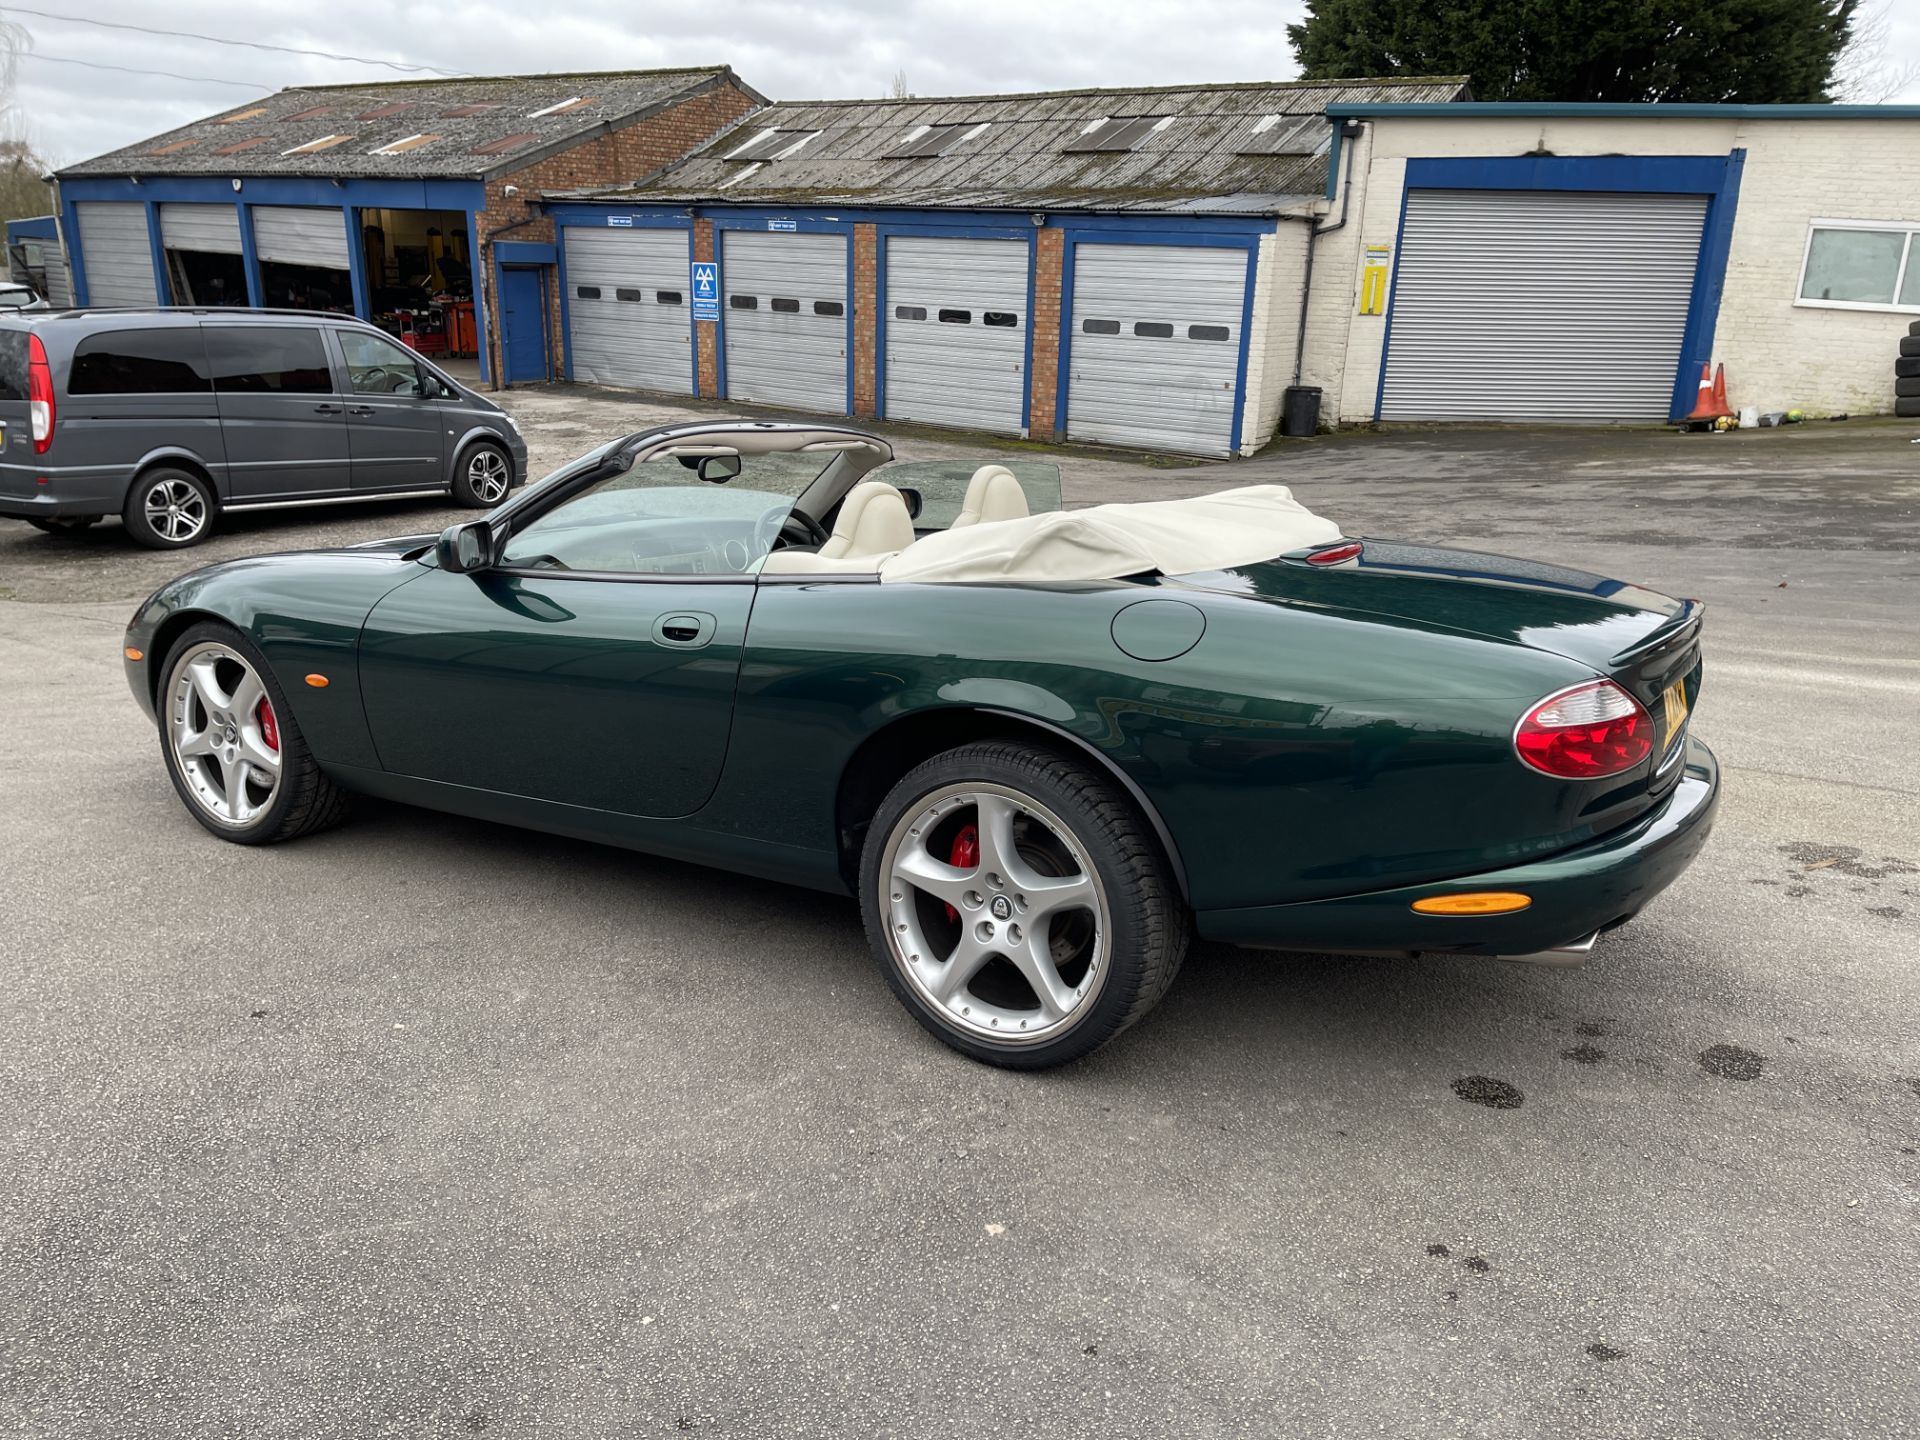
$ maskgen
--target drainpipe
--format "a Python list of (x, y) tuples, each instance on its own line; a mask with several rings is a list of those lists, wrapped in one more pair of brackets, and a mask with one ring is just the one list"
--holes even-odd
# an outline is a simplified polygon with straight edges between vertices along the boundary
[(1323, 226), (1313, 225), (1308, 235), (1296, 345), (1296, 353), (1291, 384), (1298, 387), (1302, 378), (1310, 296), (1317, 240), (1320, 236), (1335, 233), (1347, 224), (1354, 150), (1365, 126), (1359, 122), (1347, 121), (1342, 123), (1341, 136), (1345, 153), (1344, 175), (1341, 184), (1341, 202), (1339, 218), (1333, 225)]

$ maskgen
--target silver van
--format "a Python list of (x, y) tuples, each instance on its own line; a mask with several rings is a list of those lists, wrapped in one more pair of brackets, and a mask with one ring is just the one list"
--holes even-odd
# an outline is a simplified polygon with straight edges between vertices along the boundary
[(180, 548), (204, 540), (223, 511), (449, 495), (463, 505), (490, 508), (526, 477), (526, 447), (511, 416), (374, 327), (348, 317), (289, 311), (160, 308), (0, 312), (0, 516), (18, 518), (47, 531), (74, 530), (119, 514), (134, 541), (154, 549)]

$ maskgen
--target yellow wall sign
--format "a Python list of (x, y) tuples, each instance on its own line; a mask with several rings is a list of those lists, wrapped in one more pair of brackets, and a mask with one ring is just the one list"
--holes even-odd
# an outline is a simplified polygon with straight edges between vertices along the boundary
[(1359, 313), (1363, 315), (1383, 315), (1386, 310), (1391, 254), (1391, 246), (1370, 244), (1364, 247), (1360, 286)]

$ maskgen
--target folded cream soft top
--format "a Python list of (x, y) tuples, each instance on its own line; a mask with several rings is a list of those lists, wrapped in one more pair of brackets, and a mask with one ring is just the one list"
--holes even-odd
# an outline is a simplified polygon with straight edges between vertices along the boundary
[(1113, 504), (979, 524), (927, 536), (878, 563), (882, 583), (1073, 581), (1115, 579), (1143, 573), (1186, 574), (1266, 560), (1301, 547), (1339, 540), (1340, 527), (1299, 505), (1286, 486), (1259, 485), (1180, 500)]

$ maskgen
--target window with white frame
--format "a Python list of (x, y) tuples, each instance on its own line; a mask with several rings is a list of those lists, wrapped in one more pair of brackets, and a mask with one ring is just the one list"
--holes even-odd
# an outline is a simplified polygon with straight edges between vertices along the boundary
[(1920, 223), (1815, 220), (1810, 225), (1798, 296), (1800, 304), (1852, 308), (1920, 310)]

